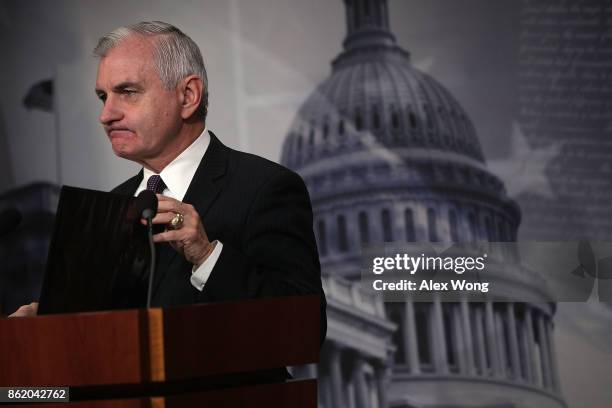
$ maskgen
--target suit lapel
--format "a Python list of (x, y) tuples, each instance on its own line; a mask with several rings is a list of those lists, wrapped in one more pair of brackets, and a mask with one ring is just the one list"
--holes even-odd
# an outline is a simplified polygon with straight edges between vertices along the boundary
[(221, 190), (223, 177), (225, 174), (227, 166), (227, 157), (229, 149), (220, 142), (212, 132), (209, 132), (211, 137), (210, 143), (206, 152), (199, 165), (183, 200), (183, 202), (189, 203), (194, 206), (202, 218)]
[(134, 196), (135, 193), (143, 178), (143, 170), (141, 169), (137, 174), (112, 190), (111, 192), (125, 195)]
[[(207, 211), (216, 199), (222, 188), (227, 166), (227, 157), (230, 150), (220, 142), (213, 133), (209, 131), (211, 139), (208, 147), (197, 169), (185, 195), (182, 202), (192, 204), (197, 211), (203, 221), (206, 217)], [(167, 244), (161, 246), (158, 266), (154, 280), (154, 290), (153, 295), (156, 294), (163, 279), (169, 272), (181, 274), (181, 267), (183, 264), (181, 256)], [(206, 222), (202, 221), (205, 227), (206, 229)]]

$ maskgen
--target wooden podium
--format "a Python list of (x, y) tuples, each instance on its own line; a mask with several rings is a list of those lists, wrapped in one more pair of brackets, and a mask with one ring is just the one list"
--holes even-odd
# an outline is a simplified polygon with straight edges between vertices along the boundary
[[(284, 380), (284, 367), (318, 362), (319, 355), (320, 305), (318, 296), (291, 297), (196, 305), (175, 308), (68, 314), (23, 318), (0, 318), (0, 387), (51, 386), (70, 387), (71, 406), (82, 407), (315, 407), (317, 403), (316, 380)], [(50, 403), (46, 407), (67, 405)], [(29, 405), (22, 403), (14, 406), (24, 407)]]

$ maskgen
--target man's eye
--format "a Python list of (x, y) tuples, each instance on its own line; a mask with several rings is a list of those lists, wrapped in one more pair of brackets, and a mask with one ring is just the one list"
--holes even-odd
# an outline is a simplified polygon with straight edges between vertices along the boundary
[(99, 100), (103, 102), (103, 103), (105, 102), (107, 97), (105, 96), (107, 95), (101, 94), (98, 95)]

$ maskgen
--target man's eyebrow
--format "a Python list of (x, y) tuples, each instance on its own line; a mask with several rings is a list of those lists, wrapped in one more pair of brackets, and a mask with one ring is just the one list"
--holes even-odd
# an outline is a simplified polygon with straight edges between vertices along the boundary
[(140, 83), (130, 81), (125, 81), (113, 86), (113, 91), (115, 91), (115, 92), (124, 90), (128, 88), (135, 88), (140, 89), (141, 87)]

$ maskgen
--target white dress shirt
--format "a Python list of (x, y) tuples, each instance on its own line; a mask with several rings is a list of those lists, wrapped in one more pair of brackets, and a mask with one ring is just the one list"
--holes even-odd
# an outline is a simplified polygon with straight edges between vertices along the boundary
[[(201, 135), (187, 148), (161, 171), (159, 174), (167, 188), (161, 194), (182, 201), (201, 161), (210, 143), (210, 136), (206, 127)], [(215, 244), (215, 248), (205, 261), (198, 267), (194, 266), (192, 270), (191, 283), (197, 290), (202, 291), (221, 253), (223, 245), (217, 240), (212, 243)], [(135, 195), (146, 189), (148, 178), (156, 173), (143, 167), (143, 179), (136, 191)]]

